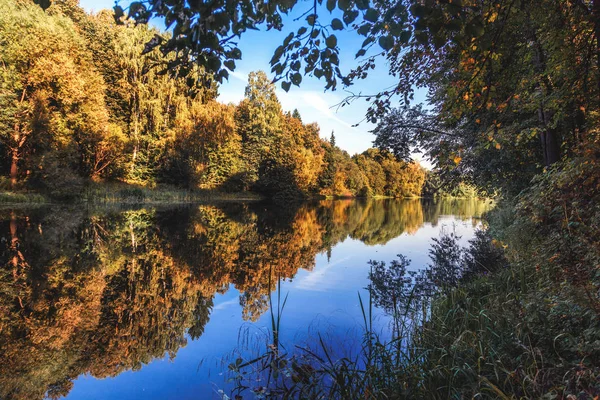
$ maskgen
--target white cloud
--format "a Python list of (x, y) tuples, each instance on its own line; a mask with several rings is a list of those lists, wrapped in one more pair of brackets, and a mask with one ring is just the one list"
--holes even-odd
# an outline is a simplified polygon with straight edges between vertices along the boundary
[(237, 71), (234, 71), (229, 73), (230, 77), (232, 77), (245, 83), (247, 83), (248, 79), (248, 74)]
[(220, 310), (225, 309), (231, 306), (238, 305), (239, 305), (239, 299), (237, 298), (233, 299), (232, 299), (224, 301), (215, 305), (214, 304), (213, 310)]
[(324, 279), (325, 275), (336, 266), (349, 260), (352, 257), (348, 256), (343, 258), (327, 264), (327, 265), (310, 272), (302, 279), (295, 284), (298, 289), (312, 291), (326, 291), (335, 285), (336, 278)]
[[(331, 131), (335, 131), (338, 138), (338, 144), (344, 149), (352, 153), (364, 151), (369, 145), (372, 136), (367, 131), (366, 125), (359, 128), (353, 127), (352, 123), (358, 122), (347, 118), (355, 118), (361, 115), (347, 110), (341, 113), (336, 113), (333, 107), (340, 102), (341, 98), (334, 93), (330, 92), (323, 93), (319, 91), (293, 87), (290, 91), (286, 92), (279, 88), (275, 89), (284, 111), (291, 111), (298, 109), (305, 123), (317, 122), (321, 129), (321, 137), (329, 138)], [(224, 103), (237, 103), (243, 99), (245, 87), (247, 83), (247, 72), (235, 71), (230, 74), (230, 79), (220, 87), (218, 100)]]

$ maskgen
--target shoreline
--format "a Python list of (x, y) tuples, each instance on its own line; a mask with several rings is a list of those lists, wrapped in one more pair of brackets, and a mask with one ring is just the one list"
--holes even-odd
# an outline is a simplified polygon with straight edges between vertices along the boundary
[[(136, 205), (194, 204), (228, 202), (251, 202), (270, 201), (274, 199), (257, 193), (248, 191), (234, 192), (225, 192), (209, 189), (195, 189), (191, 190), (168, 186), (159, 186), (151, 188), (137, 185), (119, 184), (95, 184), (74, 195), (67, 195), (62, 193), (52, 196), (32, 191), (0, 191), (0, 206), (34, 206), (86, 204), (91, 205), (123, 204)], [(355, 200), (366, 199), (383, 200), (387, 199), (408, 200), (412, 199), (433, 200), (467, 200), (471, 199), (486, 200), (494, 200), (489, 198), (479, 197), (458, 197), (444, 196), (434, 197), (414, 196), (400, 197), (379, 195), (373, 196), (324, 195), (308, 195), (304, 197), (298, 197), (291, 200), (296, 202), (330, 200)]]

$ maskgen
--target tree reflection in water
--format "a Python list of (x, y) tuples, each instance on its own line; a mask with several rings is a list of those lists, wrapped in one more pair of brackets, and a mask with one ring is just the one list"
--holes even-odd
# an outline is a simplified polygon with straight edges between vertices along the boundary
[[(40, 399), (46, 396), (54, 398), (68, 394), (75, 378), (84, 373), (100, 378), (114, 376), (168, 355), (173, 358), (187, 340), (200, 337), (209, 318), (215, 294), (226, 292), (231, 285), (239, 291), (244, 320), (256, 320), (268, 307), (268, 296), (279, 278), (292, 278), (300, 268), (312, 269), (317, 254), (327, 251), (348, 237), (360, 240), (369, 245), (383, 244), (405, 232), (413, 233), (426, 222), (435, 224), (445, 209), (443, 205), (415, 200), (344, 200), (317, 202), (283, 210), (270, 205), (237, 203), (170, 208), (117, 209), (84, 211), (79, 208), (64, 208), (0, 211), (1, 262), (0, 281), (0, 399)], [(473, 201), (455, 203), (451, 213), (469, 218), (485, 211), (485, 204)]]

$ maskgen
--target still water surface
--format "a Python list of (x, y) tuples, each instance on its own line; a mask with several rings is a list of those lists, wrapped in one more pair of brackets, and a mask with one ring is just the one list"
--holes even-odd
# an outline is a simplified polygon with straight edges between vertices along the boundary
[(400, 253), (411, 258), (413, 270), (426, 266), (431, 239), (439, 236), (441, 230), (457, 232), (465, 244), (472, 236), (489, 204), (474, 200), (432, 201), (412, 200), (339, 200), (284, 207), (259, 203), (93, 210), (74, 208), (0, 210), (1, 263), (0, 276), (0, 399), (41, 399), (45, 397), (79, 399), (219, 399), (218, 389), (228, 389), (225, 372), (233, 351), (250, 339), (263, 335), (270, 323), (268, 297), (276, 290), (278, 277), (282, 278), (281, 293), (289, 295), (282, 317), (281, 341), (294, 344), (309, 340), (309, 332), (322, 332), (343, 342), (359, 331), (362, 317), (357, 294), (367, 295), (369, 260), (391, 261)]

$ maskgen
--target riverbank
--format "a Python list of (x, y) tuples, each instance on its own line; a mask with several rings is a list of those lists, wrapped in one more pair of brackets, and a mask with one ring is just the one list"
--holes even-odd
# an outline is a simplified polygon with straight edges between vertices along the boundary
[[(282, 334), (274, 329), (272, 339), (263, 353), (230, 365), (237, 392), (242, 392), (260, 379), (262, 399), (304, 394), (303, 398), (425, 398), (429, 399), (470, 398), (516, 399), (520, 398), (577, 399), (600, 399), (600, 256), (600, 173), (597, 152), (585, 157), (575, 159), (538, 177), (529, 188), (513, 199), (503, 201), (485, 218), (487, 229), (480, 231), (465, 249), (460, 246), (458, 237), (452, 233), (433, 239), (429, 264), (416, 274), (411, 271), (409, 260), (403, 256), (391, 263), (371, 262), (370, 299), (358, 299), (364, 318), (362, 347), (355, 352), (324, 337), (312, 342), (280, 346), (276, 339)], [(390, 316), (389, 330), (382, 333), (372, 330), (372, 304)], [(272, 310), (277, 322), (281, 317), (280, 309)], [(342, 347), (340, 358), (330, 351)]]
[(211, 190), (205, 190), (195, 189), (191, 190), (168, 186), (159, 186), (152, 188), (142, 186), (121, 184), (96, 184), (88, 187), (82, 194), (81, 201), (98, 204), (113, 203), (147, 204), (150, 203), (195, 203), (229, 201), (260, 201), (265, 199), (265, 197), (255, 193), (249, 192), (226, 192)]
[(0, 204), (40, 204), (49, 203), (49, 199), (46, 197), (38, 193), (22, 192), (0, 191)]
[(95, 204), (108, 204), (119, 203), (124, 204), (193, 203), (233, 201), (260, 201), (266, 199), (259, 194), (248, 192), (224, 192), (209, 190), (190, 190), (167, 186), (161, 186), (150, 188), (136, 185), (118, 184), (95, 184), (85, 188), (81, 193), (73, 194), (64, 194), (52, 197), (40, 193), (30, 192), (16, 192), (6, 191), (0, 192), (0, 204), (5, 205), (17, 204), (22, 205), (34, 205), (63, 203), (72, 204), (82, 203)]
[[(17, 204), (23, 205), (32, 204), (79, 203), (101, 204), (118, 203), (128, 204), (179, 203), (193, 203), (231, 201), (261, 201), (269, 198), (258, 193), (248, 191), (238, 192), (227, 192), (215, 190), (185, 189), (167, 185), (152, 187), (119, 183), (95, 183), (86, 187), (79, 193), (63, 193), (53, 196), (30, 191), (0, 191), (0, 204), (4, 205)], [(418, 199), (437, 200), (470, 199), (472, 198), (443, 197), (421, 197), (417, 196), (399, 197), (378, 195), (366, 197), (362, 196), (352, 196), (347, 195), (330, 195), (326, 196), (316, 195), (292, 198), (285, 201), (298, 201), (358, 199)]]

